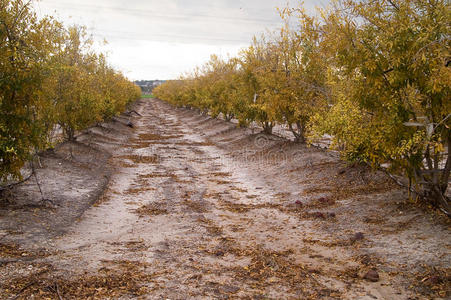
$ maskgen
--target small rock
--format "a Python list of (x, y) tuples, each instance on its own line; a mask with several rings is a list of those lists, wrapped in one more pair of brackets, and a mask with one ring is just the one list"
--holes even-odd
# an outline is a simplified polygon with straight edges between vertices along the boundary
[(354, 242), (359, 240), (363, 240), (364, 238), (364, 234), (361, 232), (357, 232), (357, 234), (356, 232), (352, 238), (351, 236), (351, 241)]
[(223, 287), (223, 291), (226, 293), (232, 294), (236, 293), (241, 289), (237, 286), (231, 285), (224, 285)]
[(379, 275), (377, 271), (373, 270), (369, 270), (364, 276), (363, 278), (367, 280), (372, 282), (376, 282), (379, 281)]
[(220, 256), (224, 256), (224, 252), (219, 250), (220, 251), (218, 251), (214, 254), (219, 257)]
[(334, 218), (336, 217), (336, 213), (334, 212), (330, 212), (328, 213), (329, 217)]
[(296, 200), (295, 203), (297, 206), (303, 206), (303, 204), (300, 200)]
[(360, 240), (364, 239), (364, 234), (361, 232), (357, 232), (354, 236), (356, 240)]

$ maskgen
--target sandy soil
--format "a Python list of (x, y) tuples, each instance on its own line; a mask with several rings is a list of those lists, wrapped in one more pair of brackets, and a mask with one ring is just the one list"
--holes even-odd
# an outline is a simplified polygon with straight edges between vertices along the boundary
[(115, 122), (91, 129), (74, 144), (64, 144), (41, 158), (45, 167), (38, 172), (45, 195), (51, 202), (42, 201), (31, 180), (10, 193), (16, 200), (0, 209), (0, 227), (3, 233), (0, 252), (0, 298), (106, 299), (229, 299), (437, 299), (450, 297), (450, 220), (415, 204), (407, 202), (405, 192), (399, 189), (383, 174), (373, 172), (362, 166), (350, 166), (339, 160), (336, 153), (292, 143), (281, 137), (259, 134), (254, 130), (238, 128), (233, 124), (203, 116), (186, 109), (176, 109), (156, 99), (140, 100), (135, 108), (142, 116), (133, 116), (134, 130), (122, 125), (128, 117), (122, 116)]

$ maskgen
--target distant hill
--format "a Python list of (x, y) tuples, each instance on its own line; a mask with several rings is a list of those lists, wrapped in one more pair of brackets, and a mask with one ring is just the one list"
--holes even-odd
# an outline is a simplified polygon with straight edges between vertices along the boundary
[(138, 80), (134, 82), (134, 83), (139, 86), (144, 94), (148, 94), (152, 93), (153, 88), (154, 88), (160, 85), (166, 81), (164, 80)]

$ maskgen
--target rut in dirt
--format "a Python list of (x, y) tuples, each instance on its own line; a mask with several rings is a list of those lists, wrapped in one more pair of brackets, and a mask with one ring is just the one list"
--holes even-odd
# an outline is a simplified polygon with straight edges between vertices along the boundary
[[(177, 109), (159, 100), (141, 100), (137, 110), (142, 116), (135, 120), (133, 136), (128, 143), (114, 152), (110, 161), (117, 169), (100, 201), (71, 226), (68, 233), (52, 241), (56, 250), (53, 254), (40, 260), (27, 273), (11, 277), (11, 282), (24, 297), (37, 292), (50, 296), (57, 292), (68, 297), (109, 297), (163, 299), (210, 298), (331, 299), (407, 299), (419, 292), (428, 292), (424, 285), (415, 290), (406, 290), (416, 274), (407, 272), (411, 264), (427, 263), (442, 266), (451, 259), (442, 246), (448, 242), (440, 238), (440, 230), (447, 231), (435, 223), (418, 228), (407, 222), (413, 217), (420, 218), (411, 208), (405, 208), (405, 214), (390, 219), (382, 217), (399, 205), (402, 193), (380, 174), (372, 173), (362, 167), (348, 167), (333, 153), (294, 144), (276, 136), (257, 134), (248, 129), (240, 129), (234, 124), (206, 117), (186, 109)], [(409, 241), (407, 237), (422, 230), (437, 232), (426, 237), (432, 246), (425, 249), (421, 242)], [(44, 283), (21, 290), (32, 279)], [(388, 246), (395, 236), (406, 245)], [(367, 278), (373, 269), (379, 278)]]

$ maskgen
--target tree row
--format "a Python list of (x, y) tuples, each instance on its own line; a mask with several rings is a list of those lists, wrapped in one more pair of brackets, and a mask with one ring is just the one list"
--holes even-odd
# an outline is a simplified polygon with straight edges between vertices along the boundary
[(110, 118), (123, 111), (128, 103), (140, 97), (140, 90), (119, 72), (109, 66), (105, 56), (97, 53), (92, 49), (92, 40), (88, 37), (85, 28), (76, 26), (67, 27), (50, 17), (38, 18), (33, 9), (31, 1), (13, 0), (0, 1), (0, 181), (22, 178), (20, 172), (24, 164), (36, 152), (51, 146), (55, 143), (54, 136), (55, 131), (60, 132), (67, 140), (73, 140), (77, 131)]
[(321, 9), (312, 17), (301, 6), (279, 10), (285, 25), (279, 31), (254, 39), (251, 45), (243, 50), (235, 57), (224, 59), (214, 56), (204, 65), (177, 80), (167, 82), (153, 91), (157, 97), (179, 106), (196, 108), (215, 117), (221, 114), (226, 120), (237, 119), (240, 127), (255, 122), (259, 124), (269, 134), (277, 123), (289, 127), (297, 142), (313, 142), (327, 134), (332, 138), (332, 148), (340, 151), (345, 159), (354, 162), (363, 162), (409, 178), (408, 188), (414, 198), (426, 199), (447, 213), (451, 213), (447, 191), (451, 165), (451, 155), (448, 150), (451, 144), (451, 99), (450, 95), (451, 83), (451, 8), (447, 0), (347, 0), (332, 2), (329, 8)]

